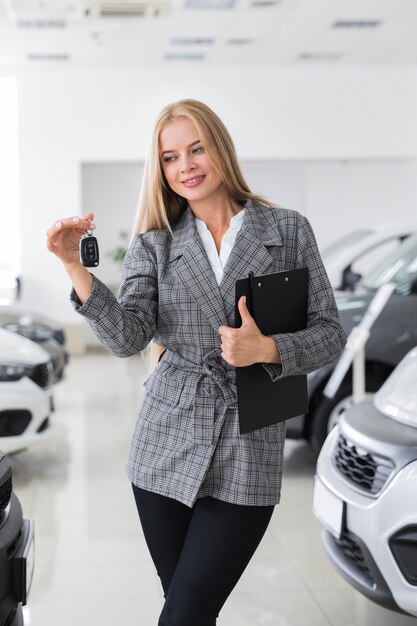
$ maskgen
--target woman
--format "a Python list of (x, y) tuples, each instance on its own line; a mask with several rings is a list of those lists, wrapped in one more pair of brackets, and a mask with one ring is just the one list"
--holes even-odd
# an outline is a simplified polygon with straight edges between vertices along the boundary
[[(250, 192), (239, 168), (232, 140), (220, 119), (203, 102), (183, 100), (165, 107), (157, 120), (146, 167), (136, 228), (124, 262), (118, 299), (79, 263), (78, 244), (94, 215), (60, 220), (48, 232), (48, 249), (62, 260), (74, 286), (71, 297), (76, 310), (86, 318), (97, 336), (113, 354), (124, 357), (142, 351), (151, 340), (167, 349), (145, 386), (146, 392), (135, 430), (127, 469), (146, 541), (162, 583), (165, 601), (158, 626), (214, 626), (221, 608), (240, 577), (263, 536), (280, 496), (285, 426), (284, 422), (239, 435), (234, 367), (261, 363), (273, 382), (284, 376), (309, 372), (336, 359), (345, 342), (331, 288), (308, 221), (297, 212), (277, 208)], [(234, 329), (235, 282), (252, 271), (256, 275), (300, 267), (309, 267), (308, 325), (305, 331), (264, 337), (249, 314), (243, 297), (238, 303), (243, 325)]]

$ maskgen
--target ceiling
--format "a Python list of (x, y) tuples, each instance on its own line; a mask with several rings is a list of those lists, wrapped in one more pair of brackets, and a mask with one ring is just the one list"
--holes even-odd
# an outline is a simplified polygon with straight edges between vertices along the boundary
[(0, 0), (0, 68), (54, 66), (107, 66), (111, 65), (166, 66), (181, 64), (193, 67), (212, 65), (247, 65), (251, 64), (295, 67), (315, 64), (348, 65), (417, 65), (417, 0), (155, 0), (139, 2), (114, 0), (100, 2), (84, 0)]

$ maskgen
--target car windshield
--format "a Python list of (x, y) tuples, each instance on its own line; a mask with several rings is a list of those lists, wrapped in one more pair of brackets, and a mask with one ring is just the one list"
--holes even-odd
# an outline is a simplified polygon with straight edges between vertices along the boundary
[(374, 289), (378, 289), (383, 283), (392, 282), (397, 285), (397, 291), (407, 294), (410, 293), (412, 283), (417, 280), (417, 234), (406, 240), (394, 253), (381, 262), (365, 276), (361, 283), (367, 288)]
[(321, 253), (322, 260), (325, 264), (335, 257), (339, 255), (341, 250), (345, 249), (350, 246), (367, 237), (372, 231), (370, 230), (356, 230), (349, 233), (336, 241), (324, 249)]

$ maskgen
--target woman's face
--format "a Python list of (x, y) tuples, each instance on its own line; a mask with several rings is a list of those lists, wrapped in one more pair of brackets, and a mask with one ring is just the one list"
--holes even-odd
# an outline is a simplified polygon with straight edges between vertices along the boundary
[(214, 200), (217, 194), (224, 194), (225, 188), (219, 175), (206, 154), (195, 125), (186, 117), (178, 117), (168, 123), (161, 132), (159, 140), (160, 148), (160, 157), (163, 171), (170, 188), (180, 196), (186, 198), (191, 207), (208, 200)]

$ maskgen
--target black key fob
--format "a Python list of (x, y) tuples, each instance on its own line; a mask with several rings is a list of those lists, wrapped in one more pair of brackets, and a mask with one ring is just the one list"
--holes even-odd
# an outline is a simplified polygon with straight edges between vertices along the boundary
[(83, 266), (88, 267), (95, 267), (99, 265), (99, 251), (97, 239), (93, 235), (89, 235), (80, 239), (80, 259)]

